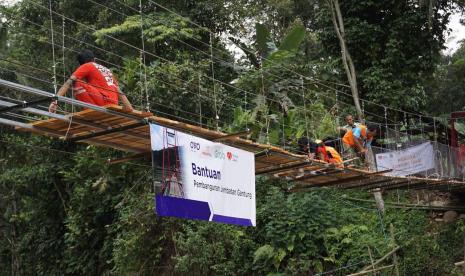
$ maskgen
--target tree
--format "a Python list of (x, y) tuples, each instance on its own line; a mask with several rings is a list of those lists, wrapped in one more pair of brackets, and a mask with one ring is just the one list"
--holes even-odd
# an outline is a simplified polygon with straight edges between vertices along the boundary
[[(346, 43), (358, 72), (360, 83), (360, 96), (364, 99), (372, 100), (389, 106), (412, 110), (424, 106), (425, 100), (425, 81), (432, 77), (436, 65), (439, 61), (440, 51), (444, 46), (444, 39), (450, 14), (455, 8), (453, 1), (428, 1), (433, 3), (432, 14), (429, 4), (420, 5), (415, 1), (393, 1), (389, 2), (371, 1), (342, 1), (340, 10), (345, 22)], [(318, 27), (321, 40), (330, 55), (335, 56), (339, 53), (337, 37), (331, 29), (330, 13), (322, 5), (316, 25)]]
[(340, 9), (338, 0), (330, 0), (327, 2), (330, 7), (332, 18), (333, 25), (338, 38), (341, 49), (342, 60), (347, 76), (351, 89), (352, 95), (357, 113), (360, 122), (364, 122), (362, 111), (360, 104), (358, 89), (356, 72), (354, 64), (349, 51), (346, 44), (345, 37), (346, 36), (344, 24)]

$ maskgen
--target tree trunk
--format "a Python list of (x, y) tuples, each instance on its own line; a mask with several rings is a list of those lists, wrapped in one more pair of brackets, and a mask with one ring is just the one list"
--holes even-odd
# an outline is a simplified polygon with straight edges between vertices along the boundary
[(332, 20), (339, 42), (341, 49), (342, 60), (344, 66), (351, 90), (358, 118), (361, 123), (364, 123), (363, 115), (360, 103), (355, 67), (352, 59), (347, 47), (345, 40), (345, 32), (343, 20), (338, 0), (328, 0), (332, 16)]
[[(338, 0), (328, 0), (332, 16), (332, 20), (339, 42), (341, 49), (342, 60), (350, 86), (358, 118), (360, 123), (364, 123), (363, 113), (361, 108), (359, 95), (357, 83), (356, 72), (354, 64), (346, 44), (345, 37), (345, 30), (342, 16)], [(378, 191), (373, 194), (378, 208), (384, 214), (384, 203), (381, 192)]]

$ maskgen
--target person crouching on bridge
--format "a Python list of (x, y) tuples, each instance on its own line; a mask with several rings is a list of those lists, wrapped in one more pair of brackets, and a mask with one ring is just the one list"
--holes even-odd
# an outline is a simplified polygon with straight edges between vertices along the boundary
[(311, 143), (307, 137), (302, 137), (298, 140), (298, 144), (300, 153), (307, 153), (310, 159), (315, 159), (323, 161), (329, 163), (334, 164), (338, 167), (343, 167), (343, 161), (341, 157), (337, 151), (333, 147), (327, 146), (321, 140), (317, 140)]
[(343, 160), (341, 156), (338, 152), (334, 147), (328, 146), (321, 140), (315, 140), (315, 143), (318, 145), (317, 150), (317, 155), (319, 159), (324, 161), (328, 163), (334, 164), (337, 166), (335, 167), (343, 168), (344, 167), (343, 162)]
[[(77, 58), (80, 65), (68, 80), (63, 85), (58, 91), (57, 96), (65, 96), (67, 92), (72, 86), (74, 97), (78, 100), (98, 106), (114, 105), (118, 105), (118, 99), (120, 99), (123, 105), (123, 110), (130, 113), (133, 109), (132, 106), (126, 96), (121, 92), (117, 81), (110, 70), (104, 66), (95, 62), (95, 57), (92, 51), (88, 50), (84, 50), (78, 54)], [(49, 112), (56, 112), (58, 105), (56, 100), (49, 105)]]
[[(377, 126), (371, 124), (367, 126), (363, 125), (359, 125), (353, 128), (348, 130), (342, 138), (344, 150), (343, 155), (344, 159), (347, 160), (353, 159), (359, 157), (364, 163), (366, 159), (365, 157), (368, 151), (371, 146), (371, 142), (372, 142), (377, 133)], [(364, 165), (360, 162), (355, 162), (356, 165)]]

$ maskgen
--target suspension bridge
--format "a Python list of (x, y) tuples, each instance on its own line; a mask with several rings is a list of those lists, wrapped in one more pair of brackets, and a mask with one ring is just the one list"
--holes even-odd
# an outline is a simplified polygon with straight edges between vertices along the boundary
[[(150, 155), (151, 151), (149, 129), (148, 123), (151, 122), (206, 139), (223, 143), (254, 153), (256, 175), (266, 175), (287, 180), (295, 183), (289, 191), (296, 192), (302, 192), (314, 187), (332, 187), (344, 189), (384, 190), (399, 189), (425, 189), (455, 192), (465, 191), (465, 182), (448, 177), (444, 178), (428, 178), (411, 176), (403, 177), (396, 177), (385, 174), (393, 170), (370, 171), (349, 167), (342, 168), (317, 160), (309, 159), (307, 155), (297, 154), (272, 145), (258, 143), (242, 138), (248, 131), (229, 134), (158, 116), (154, 116), (149, 112), (133, 111), (129, 113), (123, 111), (121, 106), (115, 106), (100, 107), (66, 97), (61, 97), (48, 92), (0, 79), (0, 86), (32, 96), (33, 100), (26, 102), (0, 101), (0, 114), (8, 112), (27, 113), (47, 119), (40, 119), (30, 123), (26, 123), (16, 120), (0, 118), (0, 123), (6, 125), (14, 127), (17, 131), (24, 131), (56, 138), (66, 141), (84, 143), (92, 145), (111, 148), (129, 153), (128, 157), (112, 162), (120, 162), (135, 159), (141, 156)], [(85, 110), (65, 115), (51, 113), (36, 106), (44, 102), (49, 102), (54, 99), (78, 107), (85, 108)]]
[[(156, 116), (149, 112), (134, 111), (130, 113), (124, 111), (118, 106), (99, 107), (72, 99), (56, 95), (59, 75), (57, 68), (59, 53), (56, 48), (61, 48), (61, 64), (63, 71), (63, 78), (66, 79), (65, 51), (73, 54), (79, 52), (71, 46), (78, 44), (101, 51), (124, 62), (129, 60), (119, 54), (66, 34), (66, 24), (73, 24), (93, 32), (97, 30), (53, 9), (52, 5), (46, 6), (31, 1), (32, 5), (49, 13), (49, 29), (27, 18), (20, 19), (36, 27), (50, 37), (50, 42), (39, 39), (30, 34), (15, 30), (16, 34), (50, 45), (53, 62), (53, 71), (28, 65), (6, 57), (0, 59), (15, 68), (0, 68), (25, 78), (43, 83), (55, 89), (53, 93), (1, 79), (0, 84), (4, 91), (15, 92), (18, 98), (2, 96), (0, 100), (0, 116), (0, 124), (8, 125), (18, 130), (53, 137), (67, 141), (84, 143), (97, 146), (107, 147), (129, 153), (127, 157), (111, 161), (115, 163), (134, 159), (150, 154), (150, 139), (148, 123), (152, 122), (206, 139), (223, 143), (255, 153), (255, 166), (257, 175), (268, 175), (295, 183), (289, 190), (295, 192), (302, 192), (314, 187), (335, 187), (343, 189), (387, 190), (394, 189), (426, 189), (457, 192), (465, 191), (465, 183), (460, 176), (455, 149), (439, 142), (437, 132), (448, 133), (448, 129), (438, 130), (436, 118), (431, 117), (434, 147), (436, 167), (431, 173), (419, 175), (393, 176), (390, 169), (367, 170), (348, 166), (342, 168), (316, 160), (310, 159), (305, 155), (290, 151), (280, 145), (262, 144), (244, 138), (249, 132), (225, 133), (203, 127), (202, 119), (206, 114), (192, 114), (180, 107), (172, 108), (174, 112), (180, 112), (187, 115), (174, 118), (172, 114), (160, 114)], [(207, 47), (209, 51), (202, 50), (188, 42), (175, 38), (175, 40), (207, 56), (211, 62), (211, 75), (199, 76), (199, 84), (202, 78), (244, 95), (243, 104), (246, 110), (251, 98), (256, 94), (215, 78), (215, 64), (224, 64), (233, 65), (213, 53), (226, 51), (213, 46), (214, 33), (187, 18), (190, 23), (209, 33), (209, 43), (193, 38), (200, 45)], [(146, 57), (169, 63), (173, 62), (145, 49), (143, 16), (147, 16), (142, 9), (142, 5), (137, 9), (117, 1), (124, 9), (141, 16), (141, 48), (121, 39), (104, 34), (105, 38), (140, 53), (141, 67), (135, 74), (143, 81), (140, 106), (150, 106), (147, 85)], [(388, 109), (405, 116), (403, 125), (407, 125), (407, 116), (418, 116), (421, 125), (423, 115), (398, 110), (362, 99), (362, 106), (374, 105), (384, 111), (384, 116), (364, 110), (365, 114), (382, 120), (386, 133), (391, 129), (392, 135), (385, 135), (384, 139), (394, 144), (402, 139), (403, 133), (397, 128), (398, 122), (388, 120)], [(340, 104), (350, 105), (342, 101), (341, 97), (350, 95), (319, 80), (305, 76), (283, 65), (276, 65), (285, 71), (300, 78), (303, 106), (306, 110), (305, 81), (315, 83), (334, 92), (333, 96), (322, 94), (318, 95), (335, 101), (336, 114)], [(51, 113), (41, 105), (55, 99), (71, 106), (71, 112)], [(209, 118), (214, 122), (219, 123), (220, 109), (217, 97), (216, 85), (213, 85), (214, 118)], [(50, 75), (52, 82), (21, 71), (25, 70)], [(200, 100), (211, 101), (206, 95), (185, 91)], [(172, 89), (182, 89), (179, 84), (159, 80)], [(168, 72), (164, 73), (184, 84), (188, 82), (179, 76)], [(183, 17), (155, 2), (149, 1), (175, 16)], [(127, 13), (99, 4), (127, 18)], [(190, 120), (188, 116), (200, 116), (200, 124)], [(121, 65), (106, 61), (102, 61), (115, 68), (122, 69)], [(307, 137), (309, 132), (309, 125), (305, 117)], [(277, 100), (264, 96), (265, 102)], [(255, 55), (250, 50), (241, 48), (244, 52)], [(421, 136), (424, 137), (425, 128), (421, 127)], [(74, 108), (86, 108), (76, 113)], [(347, 85), (334, 83), (342, 88)], [(413, 134), (406, 130), (405, 136)], [(293, 90), (288, 93), (300, 94)], [(8, 27), (8, 21), (3, 25)], [(376, 149), (380, 152), (386, 149)], [(232, 100), (226, 96), (226, 100)]]

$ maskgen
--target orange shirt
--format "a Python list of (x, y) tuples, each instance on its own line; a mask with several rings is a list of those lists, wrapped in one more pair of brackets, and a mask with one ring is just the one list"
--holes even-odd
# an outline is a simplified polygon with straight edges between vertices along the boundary
[(341, 165), (337, 167), (343, 167), (343, 160), (339, 153), (332, 147), (328, 146), (325, 146), (326, 151), (331, 155), (329, 158), (329, 163), (335, 164), (339, 164)]
[(360, 133), (360, 137), (358, 137), (356, 138), (362, 139), (366, 139), (367, 137), (367, 130), (366, 126), (362, 125), (360, 125), (352, 129), (347, 130), (347, 131), (343, 137), (342, 139), (343, 143), (351, 147), (354, 147), (355, 145), (354, 138), (354, 132), (358, 133), (356, 134)]
[(114, 102), (118, 103), (118, 92), (119, 94), (118, 84), (117, 80), (114, 78), (112, 73), (109, 69), (102, 65), (98, 64), (94, 62), (88, 62), (78, 67), (73, 74), (78, 80), (83, 81), (94, 88)]

